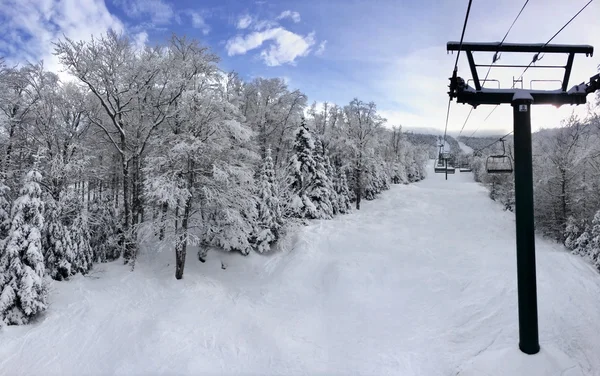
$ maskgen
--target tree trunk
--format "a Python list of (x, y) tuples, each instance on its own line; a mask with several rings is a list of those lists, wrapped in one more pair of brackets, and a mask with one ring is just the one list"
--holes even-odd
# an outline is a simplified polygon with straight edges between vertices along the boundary
[(12, 150), (13, 146), (13, 140), (15, 129), (16, 127), (14, 118), (10, 118), (12, 119), (9, 119), (10, 126), (9, 133), (9, 137), (8, 144), (6, 150), (5, 161), (3, 169), (4, 177), (6, 180), (9, 176), (11, 159)]
[(139, 223), (140, 219), (141, 210), (140, 193), (139, 195), (140, 185), (139, 181), (140, 179), (140, 156), (135, 156), (132, 160), (132, 165), (133, 169), (131, 178), (132, 192), (132, 206), (131, 210), (132, 214), (132, 226), (135, 227)]
[[(192, 196), (190, 195), (186, 200), (179, 233), (176, 246), (176, 273), (175, 275), (176, 279), (182, 279), (184, 270), (186, 254), (188, 231), (188, 225), (192, 202)], [(193, 183), (193, 162), (188, 159), (188, 189), (191, 190)]]
[(129, 238), (133, 238), (129, 233), (131, 220), (130, 222), (131, 217), (129, 199), (129, 165), (124, 155), (122, 157), (122, 166), (123, 178), (122, 182), (123, 192), (123, 206), (124, 210), (123, 225), (123, 233), (125, 249), (124, 250), (124, 256), (126, 264), (130, 260), (133, 254), (133, 246), (131, 243), (133, 239)]
[(89, 210), (89, 206), (91, 197), (91, 182), (94, 180), (92, 179), (93, 180), (88, 180), (87, 185), (87, 201), (86, 206), (87, 210)]
[(567, 186), (566, 177), (566, 171), (562, 170), (561, 173), (561, 216), (562, 216), (560, 230), (561, 228), (561, 233), (558, 240), (562, 239), (563, 243), (566, 240), (564, 236), (566, 228), (567, 214), (567, 201), (566, 184)]
[(163, 240), (164, 239), (165, 231), (165, 223), (168, 210), (168, 205), (165, 201), (162, 206), (162, 212), (160, 221), (161, 225), (160, 224), (159, 240)]
[(362, 189), (362, 171), (361, 164), (358, 160), (355, 169), (355, 180), (356, 188), (355, 186), (356, 204), (356, 210), (360, 210), (361, 197)]
[(175, 275), (176, 279), (182, 279), (184, 270), (186, 254), (188, 233), (188, 224), (190, 211), (191, 207), (191, 202), (192, 200), (190, 196), (186, 201), (186, 203), (181, 224), (180, 232), (179, 236), (177, 240), (176, 251), (176, 273)]

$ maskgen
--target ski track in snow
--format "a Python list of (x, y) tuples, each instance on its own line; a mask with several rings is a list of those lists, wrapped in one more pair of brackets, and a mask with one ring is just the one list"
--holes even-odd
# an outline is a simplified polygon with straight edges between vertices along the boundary
[[(286, 248), (271, 255), (252, 254), (245, 258), (239, 255), (210, 252), (206, 263), (198, 263), (194, 249), (189, 251), (184, 280), (174, 279), (174, 257), (171, 252), (141, 253), (133, 273), (119, 262), (96, 265), (92, 275), (52, 284), (49, 309), (37, 322), (27, 326), (5, 328), (0, 334), (0, 375), (150, 375), (159, 374), (234, 375), (455, 375), (460, 366), (482, 351), (518, 346), (514, 216), (488, 198), (486, 189), (473, 181), (471, 173), (457, 173), (446, 180), (430, 168), (427, 180), (408, 186), (394, 186), (374, 201), (364, 202), (363, 210), (328, 221), (317, 221), (298, 230)], [(600, 375), (600, 275), (586, 262), (565, 252), (562, 246), (537, 238), (537, 254), (540, 345), (554, 345), (579, 362), (586, 375)], [(229, 265), (225, 271), (220, 268), (221, 259)]]

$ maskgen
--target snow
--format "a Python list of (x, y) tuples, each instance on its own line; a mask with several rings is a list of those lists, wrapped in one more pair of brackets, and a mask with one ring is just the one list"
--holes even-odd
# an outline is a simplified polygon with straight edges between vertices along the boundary
[[(314, 221), (287, 238), (279, 251), (269, 255), (209, 252), (206, 263), (197, 262), (194, 249), (189, 250), (184, 280), (174, 280), (174, 253), (142, 250), (133, 273), (121, 261), (97, 265), (88, 277), (77, 276), (67, 282), (52, 282), (47, 312), (31, 325), (6, 327), (0, 333), (0, 374), (29, 375), (152, 375), (161, 374), (242, 375), (267, 374), (290, 375), (455, 375), (490, 366), (492, 375), (535, 375), (549, 368), (548, 362), (538, 360), (547, 355), (560, 368), (574, 364), (587, 376), (600, 374), (600, 319), (600, 276), (589, 263), (549, 241), (537, 238), (537, 257), (541, 354), (525, 357), (516, 350), (518, 342), (514, 216), (489, 198), (486, 189), (473, 181), (470, 173), (454, 174), (445, 181), (443, 174), (434, 174), (431, 162), (426, 180), (412, 185), (395, 185), (376, 200), (364, 202), (362, 210), (327, 221)], [(514, 371), (506, 374), (498, 364)]]
[(471, 154), (473, 151), (473, 149), (465, 144), (459, 141), (458, 142), (459, 146), (462, 151), (467, 154)]
[(541, 349), (539, 353), (532, 356), (525, 354), (514, 348), (498, 350), (486, 352), (476, 357), (458, 373), (458, 376), (504, 376), (508, 375), (515, 376), (521, 375), (526, 376), (581, 376), (582, 372), (581, 367), (560, 350), (551, 345), (546, 348)]

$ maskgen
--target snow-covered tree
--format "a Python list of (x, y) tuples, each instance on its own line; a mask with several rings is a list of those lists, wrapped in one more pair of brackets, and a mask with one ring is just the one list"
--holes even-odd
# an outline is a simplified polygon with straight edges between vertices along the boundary
[(360, 210), (360, 204), (369, 181), (366, 175), (368, 172), (368, 160), (373, 157), (375, 153), (374, 149), (377, 132), (385, 121), (376, 111), (376, 106), (374, 102), (366, 103), (357, 99), (353, 99), (348, 106), (344, 106), (344, 123), (340, 132), (345, 142), (345, 154), (350, 162), (352, 171), (350, 184), (352, 188), (356, 202), (356, 209)]
[(317, 208), (308, 196), (309, 189), (315, 174), (316, 166), (316, 162), (314, 156), (315, 143), (311, 134), (307, 127), (304, 118), (295, 133), (295, 140), (293, 146), (293, 151), (288, 168), (289, 184), (289, 196), (286, 205), (286, 214), (291, 217), (313, 219), (318, 217), (318, 213)]
[(576, 242), (580, 235), (581, 235), (581, 231), (579, 227), (578, 222), (573, 216), (569, 216), (566, 227), (564, 236), (565, 240), (565, 244), (566, 248), (572, 251), (576, 248)]
[(73, 261), (74, 273), (86, 274), (93, 267), (94, 255), (90, 243), (91, 236), (87, 210), (85, 208), (82, 202), (80, 202), (78, 198), (72, 196), (71, 200), (72, 204), (70, 206), (72, 209), (71, 213), (68, 213), (70, 225), (69, 232), (71, 243), (74, 250), (75, 257)]
[(0, 179), (0, 249), (4, 246), (3, 242), (8, 235), (10, 227), (10, 205), (7, 197), (8, 195), (9, 187), (4, 184), (4, 180)]
[(245, 85), (242, 91), (240, 100), (241, 104), (240, 111), (246, 119), (247, 124), (255, 133), (255, 139), (262, 159), (263, 159), (270, 144), (273, 148), (272, 153), (275, 169), (284, 168), (287, 160), (294, 130), (299, 122), (306, 104), (306, 95), (298, 90), (290, 91), (282, 78), (257, 78)]
[(256, 217), (257, 219), (256, 203), (251, 194), (255, 183), (252, 174), (252, 170), (245, 166), (238, 167), (222, 164), (213, 166), (213, 181), (210, 189), (206, 190), (203, 200), (203, 226), (202, 241), (204, 245), (216, 247), (226, 251), (237, 251), (246, 256), (252, 249), (252, 238), (256, 236), (257, 228)]
[(196, 42), (174, 36), (166, 46), (136, 50), (135, 43), (126, 35), (110, 31), (105, 35), (86, 41), (76, 41), (66, 38), (55, 44), (55, 51), (60, 61), (70, 73), (85, 85), (94, 99), (92, 103), (98, 109), (89, 119), (112, 145), (121, 162), (123, 210), (122, 226), (125, 245), (124, 259), (133, 263), (137, 252), (137, 224), (141, 221), (143, 212), (142, 195), (144, 191), (142, 175), (146, 149), (159, 128), (179, 114), (178, 101), (186, 90), (199, 82), (206, 82), (203, 78), (212, 74), (217, 57)]
[(583, 232), (577, 239), (575, 243), (575, 247), (573, 251), (573, 253), (586, 257), (588, 255), (591, 239), (590, 229), (587, 225), (585, 229)]
[(591, 234), (591, 238), (588, 247), (588, 256), (594, 265), (600, 266), (600, 210), (598, 210), (595, 215), (592, 222)]
[(122, 243), (120, 243), (121, 238), (119, 234), (121, 230), (120, 225), (119, 217), (116, 212), (111, 199), (98, 196), (91, 202), (88, 219), (90, 237), (89, 241), (93, 254), (93, 258), (94, 262), (104, 262), (116, 260), (122, 255)]
[(44, 204), (41, 198), (41, 189), (39, 183), (43, 177), (35, 168), (26, 175), (20, 195), (13, 204), (10, 234), (0, 256), (0, 323), (11, 325), (27, 324), (32, 317), (46, 309), (47, 293), (47, 288), (44, 281), (44, 259), (42, 251), (41, 234), (44, 224), (43, 212)]
[(70, 194), (63, 194), (58, 202), (49, 197), (46, 201), (45, 229), (43, 233), (42, 243), (44, 252), (45, 264), (49, 275), (56, 280), (62, 280), (78, 273), (86, 274), (92, 266), (94, 258), (90, 242), (89, 225), (87, 219), (87, 214), (77, 196)]
[(335, 207), (340, 214), (345, 214), (349, 212), (351, 208), (351, 204), (350, 193), (348, 186), (346, 175), (342, 168), (339, 168), (337, 172), (337, 177), (335, 180), (334, 191), (335, 189), (337, 201)]
[(75, 259), (75, 254), (70, 235), (70, 228), (63, 223), (64, 219), (63, 210), (63, 202), (56, 202), (51, 198), (46, 199), (45, 218), (45, 230), (43, 233), (42, 243), (46, 269), (51, 278), (58, 280), (63, 280), (75, 273), (72, 264)]
[(257, 228), (256, 248), (258, 252), (263, 253), (270, 250), (270, 245), (277, 240), (282, 222), (282, 214), (279, 199), (274, 184), (274, 174), (273, 163), (271, 155), (271, 148), (267, 148), (260, 177), (258, 183), (257, 206)]
[(314, 173), (307, 189), (307, 196), (316, 208), (316, 218), (321, 219), (331, 219), (333, 216), (333, 206), (332, 201), (336, 199), (334, 188), (328, 172), (327, 162), (323, 156), (323, 151), (321, 143), (318, 139), (315, 143), (314, 156), (315, 166)]

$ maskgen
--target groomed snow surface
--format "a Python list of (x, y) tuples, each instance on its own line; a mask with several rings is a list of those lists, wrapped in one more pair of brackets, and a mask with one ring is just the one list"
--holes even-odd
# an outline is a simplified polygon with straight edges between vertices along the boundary
[[(514, 216), (489, 199), (485, 188), (474, 182), (470, 173), (456, 173), (444, 181), (443, 174), (434, 174), (431, 166), (428, 179), (414, 185), (394, 186), (377, 200), (364, 203), (363, 210), (328, 221), (316, 221), (300, 230), (283, 250), (268, 256), (253, 254), (247, 257), (212, 252), (204, 265), (197, 260), (193, 251), (189, 253), (183, 281), (174, 280), (174, 254), (147, 250), (141, 254), (134, 273), (119, 262), (97, 265), (90, 276), (52, 284), (49, 309), (35, 324), (5, 328), (0, 334), (0, 375), (409, 375), (531, 375), (549, 370), (558, 374), (600, 375), (600, 276), (586, 261), (565, 252), (562, 246), (537, 238), (537, 256), (541, 354), (527, 357), (516, 350), (518, 342)], [(221, 260), (227, 264), (226, 270), (221, 269)], [(502, 373), (502, 365), (512, 373)]]

